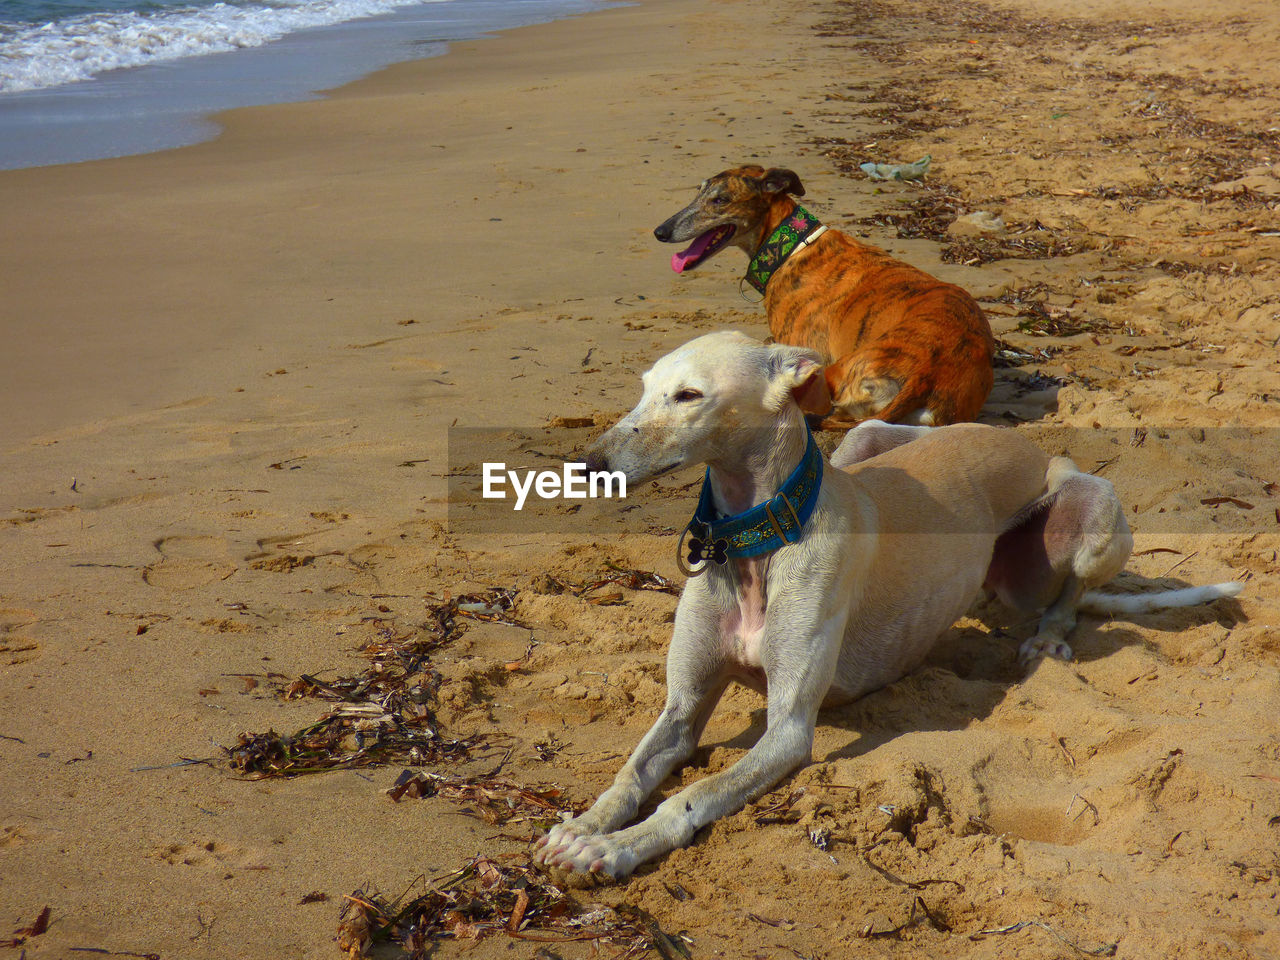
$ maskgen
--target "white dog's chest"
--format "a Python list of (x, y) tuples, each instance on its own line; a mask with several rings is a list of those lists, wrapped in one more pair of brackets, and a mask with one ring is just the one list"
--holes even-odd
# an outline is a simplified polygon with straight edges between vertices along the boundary
[(735, 605), (721, 615), (719, 627), (722, 646), (731, 661), (754, 672), (763, 668), (763, 643), (765, 632), (766, 597), (758, 559), (733, 560), (736, 574)]

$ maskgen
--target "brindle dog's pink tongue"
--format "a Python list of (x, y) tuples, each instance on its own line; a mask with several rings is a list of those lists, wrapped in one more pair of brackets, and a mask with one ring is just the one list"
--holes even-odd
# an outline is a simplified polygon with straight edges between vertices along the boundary
[(673, 255), (671, 261), (671, 266), (674, 272), (681, 273), (688, 267), (697, 263), (716, 236), (716, 230), (713, 229), (698, 237), (688, 248)]

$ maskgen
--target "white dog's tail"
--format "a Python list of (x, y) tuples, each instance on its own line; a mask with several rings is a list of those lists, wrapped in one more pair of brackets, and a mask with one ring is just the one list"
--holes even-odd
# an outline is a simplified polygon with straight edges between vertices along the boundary
[(1211, 585), (1146, 593), (1118, 594), (1095, 591), (1088, 591), (1082, 597), (1077, 609), (1083, 612), (1100, 615), (1133, 614), (1147, 613), (1172, 608), (1198, 605), (1222, 598), (1235, 596), (1242, 592), (1244, 584), (1239, 582), (1227, 582)]

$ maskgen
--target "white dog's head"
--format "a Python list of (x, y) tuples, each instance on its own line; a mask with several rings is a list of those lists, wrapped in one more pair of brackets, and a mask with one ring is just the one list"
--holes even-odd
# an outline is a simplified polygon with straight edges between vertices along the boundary
[(720, 332), (699, 337), (658, 360), (643, 376), (644, 393), (637, 407), (593, 444), (587, 454), (588, 470), (622, 471), (633, 484), (688, 466), (706, 463), (735, 463), (789, 424), (799, 428), (804, 412), (826, 414), (832, 404), (819, 354), (808, 349), (763, 343), (738, 332)]

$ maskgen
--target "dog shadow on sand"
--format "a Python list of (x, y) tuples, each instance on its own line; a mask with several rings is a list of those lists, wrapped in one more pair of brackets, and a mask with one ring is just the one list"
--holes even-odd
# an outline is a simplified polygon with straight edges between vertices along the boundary
[[(962, 730), (973, 721), (987, 718), (1014, 688), (1038, 668), (1038, 659), (1025, 667), (1018, 663), (1018, 646), (1034, 632), (1039, 614), (1025, 614), (1006, 608), (996, 600), (978, 600), (962, 622), (948, 630), (922, 665), (902, 678), (849, 704), (820, 711), (817, 726), (848, 730), (849, 743), (825, 754), (815, 752), (813, 763), (826, 763), (863, 756), (907, 733)], [(1160, 647), (1139, 631), (1173, 634), (1215, 622), (1229, 629), (1248, 620), (1238, 599), (1228, 598), (1197, 606), (1134, 615), (1127, 619), (1080, 614), (1079, 623), (1068, 639), (1074, 651), (1072, 663), (1082, 664), (1107, 659), (1129, 645), (1157, 651)], [(766, 711), (763, 703), (751, 712), (750, 725), (729, 739), (703, 741), (689, 766), (703, 767), (718, 746), (742, 751), (751, 747), (765, 731)], [(1146, 578), (1126, 571), (1102, 590), (1120, 593), (1146, 593), (1197, 586), (1173, 577)]]
[(1045, 374), (1037, 367), (997, 366), (994, 384), (977, 421), (994, 425), (1007, 425), (1021, 423), (1038, 422), (1058, 410), (1058, 393), (1068, 381)]

